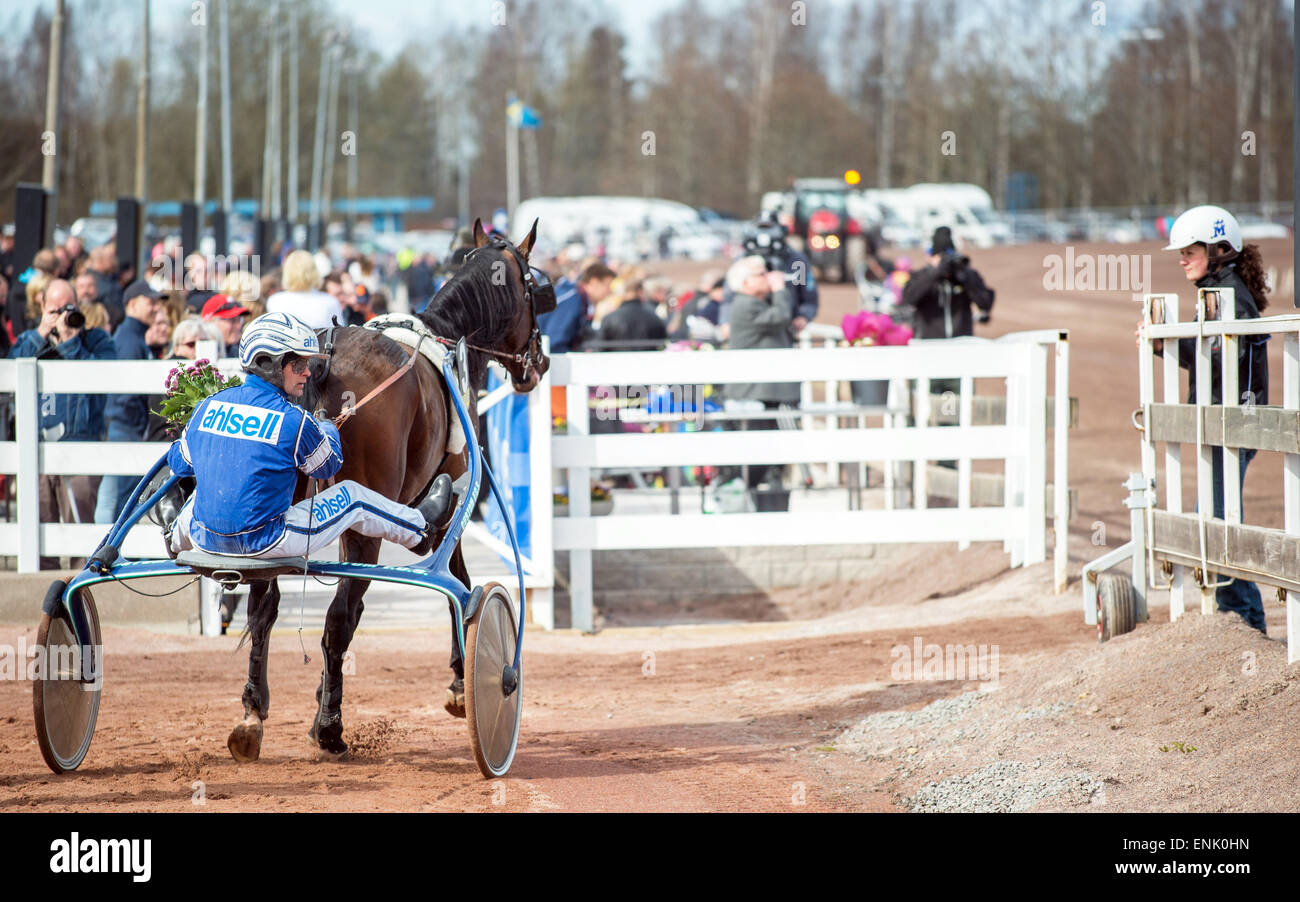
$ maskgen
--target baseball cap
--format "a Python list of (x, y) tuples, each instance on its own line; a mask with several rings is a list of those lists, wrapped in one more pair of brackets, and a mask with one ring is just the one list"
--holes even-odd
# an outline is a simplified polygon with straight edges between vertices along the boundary
[(250, 312), (225, 294), (214, 294), (204, 304), (201, 313), (201, 318), (205, 320), (212, 319), (226, 319), (246, 315)]
[(123, 303), (124, 305), (136, 297), (141, 296), (146, 296), (156, 300), (160, 300), (164, 298), (164, 294), (156, 290), (143, 280), (136, 280), (129, 285), (125, 290), (123, 294)]

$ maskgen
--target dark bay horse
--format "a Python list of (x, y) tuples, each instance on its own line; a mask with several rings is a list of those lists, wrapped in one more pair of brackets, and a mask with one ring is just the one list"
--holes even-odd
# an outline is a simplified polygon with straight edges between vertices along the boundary
[[(517, 248), (501, 238), (488, 239), (479, 220), (474, 226), (475, 249), (419, 317), (435, 334), (452, 342), (464, 336), (469, 345), (470, 421), (477, 424), (476, 393), (486, 387), (488, 362), (493, 358), (504, 365), (517, 392), (532, 391), (550, 365), (542, 350), (536, 317), (554, 307), (553, 295), (540, 294), (527, 262), (536, 236), (537, 222)], [(469, 468), (468, 447), (456, 454), (447, 449), (451, 423), (454, 416), (441, 374), (421, 355), (411, 369), (361, 408), (340, 426), (344, 463), (336, 479), (352, 479), (403, 504), (414, 505), (441, 472), (455, 479)], [(338, 757), (346, 753), (341, 715), (343, 660), (361, 616), (369, 580), (341, 579), (327, 614), (322, 644), (324, 662), (317, 694), (318, 710), (309, 734), (324, 755)], [(344, 408), (344, 400), (363, 398), (403, 365), (410, 351), (373, 330), (351, 327), (337, 329), (329, 376), (313, 398), (302, 399), (309, 411), (324, 407), (332, 416)], [(260, 753), (262, 722), (269, 713), (267, 658), (269, 632), (277, 617), (280, 593), (275, 580), (251, 583), (248, 606), (249, 676), (243, 695), (245, 717), (229, 736), (228, 747), (237, 761), (255, 760)], [(381, 540), (347, 532), (341, 540), (341, 558), (351, 562), (377, 563)], [(463, 718), (463, 663), (452, 640), (453, 687), (461, 691), (459, 709), (449, 697), (448, 711)], [(449, 564), (452, 573), (468, 587), (472, 586), (458, 543)], [(297, 499), (305, 496), (305, 480), (301, 480)]]

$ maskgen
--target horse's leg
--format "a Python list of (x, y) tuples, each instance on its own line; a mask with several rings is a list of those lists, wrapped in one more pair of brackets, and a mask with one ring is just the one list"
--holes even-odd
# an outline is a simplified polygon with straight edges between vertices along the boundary
[[(369, 585), (369, 580), (343, 579), (328, 611), (322, 643), (323, 658), (322, 679), (317, 691), (318, 711), (309, 733), (323, 753), (333, 757), (343, 757), (349, 748), (342, 738), (341, 704), (343, 684), (342, 663), (364, 608), (362, 598)], [(352, 562), (377, 563), (381, 540), (348, 532), (343, 537), (344, 560)]]
[[(453, 717), (466, 717), (464, 693), (464, 664), (456, 638), (458, 631), (458, 625), (455, 607), (449, 601), (449, 608), (452, 634), (450, 664), (453, 674), (453, 680), (447, 689), (444, 707)], [(449, 571), (465, 585), (472, 588), (472, 584), (463, 557), (460, 544), (458, 542), (449, 560)]]
[(280, 594), (277, 580), (251, 582), (248, 605), (248, 622), (246, 636), (252, 639), (249, 657), (249, 676), (242, 696), (245, 712), (244, 719), (233, 729), (228, 739), (228, 749), (237, 762), (255, 761), (259, 756), (263, 730), (262, 721), (269, 715), (269, 688), (267, 678), (267, 661), (269, 646), (269, 633), (277, 617)]

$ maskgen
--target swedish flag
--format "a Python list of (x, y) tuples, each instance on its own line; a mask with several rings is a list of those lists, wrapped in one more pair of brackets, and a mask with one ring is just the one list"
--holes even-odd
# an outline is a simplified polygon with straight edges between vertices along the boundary
[(537, 111), (516, 99), (509, 103), (507, 110), (508, 115), (516, 127), (524, 129), (535, 129), (541, 126), (542, 119)]

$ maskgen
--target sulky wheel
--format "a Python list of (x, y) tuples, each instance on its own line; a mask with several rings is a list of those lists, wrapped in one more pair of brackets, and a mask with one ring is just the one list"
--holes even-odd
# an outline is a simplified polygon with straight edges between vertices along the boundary
[(509, 770), (516, 750), (521, 714), (522, 673), (512, 670), (518, 635), (513, 603), (509, 594), (501, 585), (493, 583), (485, 586), (482, 601), (468, 623), (465, 640), (465, 683), (466, 713), (474, 757), (483, 775), (489, 778), (502, 776)]
[(1131, 581), (1128, 577), (1115, 574), (1103, 574), (1098, 581), (1098, 615), (1097, 619), (1099, 642), (1104, 642), (1116, 636), (1133, 631), (1136, 624), (1136, 603)]
[[(40, 665), (33, 683), (33, 701), (37, 739), (43, 758), (53, 772), (60, 773), (75, 770), (82, 762), (91, 744), (100, 703), (102, 684), (102, 639), (97, 609), (88, 588), (80, 588), (78, 592), (90, 630), (91, 649), (80, 648), (67, 610), (59, 602), (54, 616), (42, 613), (36, 641), (41, 648)], [(60, 581), (52, 585), (49, 594), (62, 594), (64, 583)]]

